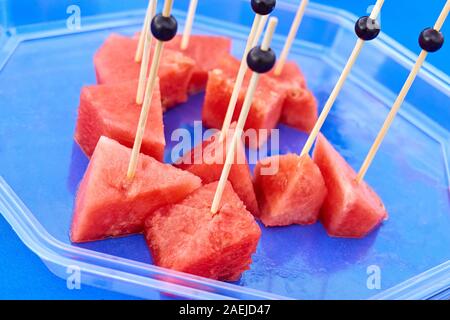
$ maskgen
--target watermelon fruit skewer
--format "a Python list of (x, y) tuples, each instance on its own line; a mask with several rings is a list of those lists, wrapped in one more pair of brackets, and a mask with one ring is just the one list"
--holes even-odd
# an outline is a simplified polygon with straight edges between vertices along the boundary
[(149, 61), (150, 59), (152, 43), (152, 35), (149, 31), (150, 26), (150, 22), (155, 14), (156, 12), (157, 0), (150, 0), (149, 5), (149, 9), (145, 18), (144, 27), (145, 30), (142, 31), (139, 39), (137, 51), (137, 56), (140, 50), (141, 51), (140, 47), (142, 42), (144, 42), (143, 47), (143, 51), (138, 62), (142, 61), (140, 68), (139, 78), (137, 91), (136, 96), (136, 102), (139, 106), (143, 103), (144, 95), (144, 90), (146, 82)]
[[(305, 80), (303, 75), (295, 62), (282, 63), (285, 68), (279, 68), (278, 73), (272, 72), (265, 76), (261, 77), (261, 83), (253, 101), (246, 125), (245, 130), (254, 129), (257, 133), (258, 139), (257, 143), (249, 143), (250, 148), (259, 148), (266, 140), (268, 135), (260, 135), (260, 130), (269, 131), (275, 127), (279, 121), (302, 131), (310, 132), (316, 122), (318, 116), (317, 101), (311, 92), (307, 89)], [(209, 75), (202, 115), (203, 122), (207, 127), (221, 128), (221, 139), (224, 138), (231, 122), (236, 121), (240, 112), (247, 87), (248, 80), (245, 76), (246, 64), (242, 62), (239, 67), (232, 56), (222, 58), (219, 70), (213, 70)], [(295, 32), (303, 14), (306, 4), (302, 3), (291, 30), (291, 37), (295, 37)], [(258, 42), (256, 36), (253, 46)], [(260, 22), (260, 29), (264, 23)], [(286, 44), (287, 51), (290, 45)], [(263, 16), (262, 20), (269, 17)]]
[(323, 109), (308, 138), (301, 152), (301, 156), (309, 153), (315, 140), (333, 105), (348, 76), (360, 53), (364, 45), (365, 41), (373, 40), (379, 33), (380, 29), (377, 21), (376, 20), (384, 3), (384, 0), (377, 0), (377, 1), (369, 17), (362, 17), (356, 22), (355, 29), (359, 27), (361, 22), (363, 24), (361, 29), (362, 33), (358, 34), (358, 39), (348, 60), (340, 76)]
[(191, 32), (195, 14), (198, 2), (198, 0), (191, 0), (189, 5), (188, 12), (186, 20), (180, 47), (181, 51), (187, 49), (189, 42)]
[[(259, 217), (265, 226), (285, 226), (293, 224), (313, 224), (318, 220), (321, 207), (327, 193), (327, 189), (320, 170), (308, 154), (301, 156), (294, 154), (287, 154), (280, 156), (273, 156), (256, 163), (254, 174), (254, 187), (260, 211)], [(304, 131), (309, 132), (315, 124), (317, 117), (317, 103), (313, 95), (308, 91), (303, 77), (295, 62), (288, 62), (283, 69), (285, 62), (278, 61), (275, 71), (271, 72), (270, 76), (277, 80), (278, 85), (286, 87), (287, 93), (284, 102), (280, 121)], [(306, 6), (307, 1), (303, 1), (298, 11), (288, 38), (295, 34)], [(286, 55), (290, 45), (287, 43), (282, 54)]]
[[(383, 220), (387, 219), (388, 215), (382, 201), (363, 179), (365, 174), (392, 122), (428, 53), (436, 51), (443, 45), (443, 36), (439, 31), (448, 15), (450, 7), (450, 0), (446, 4), (439, 17), (433, 29), (424, 29), (419, 38), (419, 43), (423, 49), (410, 73), (385, 122), (367, 156), (358, 174), (352, 169), (332, 146), (323, 136), (319, 136), (314, 152), (313, 158), (321, 170), (329, 191), (321, 211), (321, 220), (329, 235), (339, 237), (361, 238), (377, 227)], [(358, 24), (354, 31), (361, 33)]]
[(356, 173), (339, 153), (333, 147), (321, 133), (317, 140), (313, 154), (313, 159), (320, 169), (322, 173), (328, 192), (321, 209), (320, 215), (320, 219), (326, 230), (329, 235), (335, 237), (358, 238), (364, 237), (379, 225), (383, 220), (387, 219), (388, 215), (384, 206), (381, 200), (368, 184), (363, 181), (359, 183), (356, 180)]
[(274, 65), (276, 60), (275, 53), (269, 48), (278, 20), (275, 18), (270, 18), (266, 32), (262, 43), (260, 47), (255, 47), (251, 50), (249, 52), (246, 58), (248, 66), (253, 72), (247, 92), (231, 143), (231, 145), (227, 151), (226, 161), (225, 162), (211, 208), (211, 213), (216, 214), (219, 209), (221, 200), (234, 158), (236, 148), (243, 131), (244, 126), (251, 106), (255, 90), (258, 84), (260, 74), (270, 71)]
[(148, 82), (146, 87), (144, 100), (137, 129), (136, 135), (127, 172), (127, 177), (131, 179), (134, 178), (136, 171), (138, 159), (146, 126), (148, 115), (154, 89), (157, 82), (157, 74), (161, 58), (164, 42), (172, 39), (176, 35), (177, 27), (177, 20), (170, 14), (174, 0), (166, 0), (164, 4), (163, 13), (155, 16), (152, 20), (151, 25), (151, 31), (153, 35), (157, 40), (150, 70)]
[[(422, 31), (419, 37), (419, 43), (422, 48), (422, 50), (415, 64), (402, 88), (389, 113), (385, 121), (367, 155), (358, 173), (357, 180), (358, 182), (362, 181), (377, 152), (395, 117), (403, 102), (415, 79), (429, 52), (434, 52), (440, 49), (443, 44), (444, 40), (443, 36), (440, 31), (449, 13), (450, 7), (450, 0), (447, 1), (433, 28), (429, 28)], [(428, 37), (432, 40), (425, 40), (425, 34), (427, 33), (434, 37)]]
[(336, 237), (361, 238), (368, 234), (388, 216), (383, 203), (374, 190), (366, 183), (357, 183), (356, 178), (356, 173), (340, 154), (333, 147), (319, 131), (325, 120), (363, 46), (364, 42), (376, 38), (380, 31), (376, 18), (380, 11), (384, 1), (378, 0), (369, 17), (362, 17), (355, 23), (355, 30), (358, 40), (348, 61), (320, 116), (315, 125), (301, 153), (302, 158), (308, 156), (314, 140), (318, 137), (313, 155), (313, 160), (320, 169), (327, 189), (327, 194), (323, 201), (319, 217), (329, 235)]
[(233, 89), (227, 108), (221, 131), (220, 138), (221, 142), (227, 135), (227, 132), (230, 126), (243, 81), (248, 68), (247, 64), (245, 60), (251, 48), (255, 47), (258, 42), (264, 26), (269, 15), (275, 7), (275, 1), (273, 1), (269, 7), (258, 8), (257, 1), (252, 0), (252, 8), (255, 12), (255, 15), (251, 30), (248, 37), (241, 62), (236, 77)]
[(285, 44), (281, 53), (274, 71), (274, 76), (279, 76), (282, 71), (293, 42), (295, 38), (307, 6), (310, 0), (302, 0), (296, 13), (296, 15), (292, 24), (287, 38)]
[(150, 26), (150, 22), (156, 12), (157, 0), (149, 0), (144, 21), (136, 50), (135, 57), (135, 62), (140, 63), (142, 60), (144, 52), (145, 42), (148, 36), (148, 31)]
[[(374, 203), (381, 203), (378, 198), (371, 202), (365, 202), (360, 199), (364, 195), (373, 198), (377, 197), (366, 184), (361, 190), (351, 184), (352, 170), (339, 155), (330, 145), (323, 142), (323, 137), (320, 142), (315, 153), (316, 164), (310, 157), (308, 147), (304, 148), (300, 156), (290, 154), (272, 157), (267, 160), (272, 167), (274, 162), (278, 164), (278, 171), (274, 174), (263, 174), (264, 164), (258, 163), (255, 169), (255, 188), (261, 212), (260, 218), (265, 225), (270, 226), (288, 225), (293, 223), (302, 224), (315, 223), (319, 218), (321, 210), (324, 223), (331, 235), (343, 236), (347, 235), (356, 237), (364, 235), (368, 227), (372, 227), (387, 215), (383, 206), (369, 207)], [(328, 221), (338, 217), (332, 213), (335, 208), (346, 208), (340, 216), (358, 219), (365, 219), (366, 225), (356, 232), (347, 234), (340, 231), (338, 227), (330, 231)], [(359, 51), (358, 44), (345, 69), (328, 102), (329, 106), (337, 95)], [(350, 194), (355, 198), (349, 198), (347, 204), (341, 207), (333, 205), (333, 201), (337, 203)], [(369, 212), (375, 212), (372, 216), (360, 214), (361, 208), (367, 208)], [(342, 192), (343, 196), (338, 198), (339, 190), (351, 189), (351, 193)], [(314, 128), (320, 130), (320, 117)], [(334, 164), (338, 168), (334, 171), (329, 168)], [(325, 119), (327, 111), (320, 116)], [(353, 226), (348, 227), (355, 231)], [(339, 157), (340, 161), (334, 159)], [(340, 172), (343, 177), (338, 176)], [(314, 135), (314, 130), (310, 137)]]
[[(154, 260), (157, 265), (214, 279), (228, 281), (237, 281), (242, 273), (249, 268), (252, 254), (256, 251), (261, 232), (254, 218), (239, 198), (227, 180), (237, 144), (238, 138), (241, 134), (258, 79), (258, 73), (255, 72), (250, 84), (243, 111), (232, 140), (232, 145), (228, 148), (225, 165), (222, 171), (219, 182), (214, 182), (198, 189), (180, 203), (164, 207), (159, 210), (146, 221), (145, 228), (146, 239)], [(275, 54), (268, 48), (277, 20), (272, 18), (269, 24), (268, 31), (261, 47), (252, 49), (248, 55), (247, 60), (252, 70), (263, 72), (270, 70), (275, 62)]]
[[(181, 168), (191, 172), (202, 178), (204, 183), (209, 183), (219, 179), (223, 169), (223, 165), (230, 142), (233, 138), (233, 134), (229, 132), (230, 123), (224, 127), (220, 133), (201, 143), (177, 161), (176, 165)], [(258, 216), (259, 212), (258, 206), (254, 190), (250, 171), (247, 162), (245, 152), (241, 144), (237, 144), (236, 151), (237, 152), (236, 163), (233, 163), (228, 178), (236, 192), (243, 201), (247, 208), (253, 215)], [(237, 97), (233, 103), (233, 95), (239, 93), (242, 82), (238, 80), (243, 77), (247, 69), (247, 64), (245, 59), (249, 51), (258, 41), (268, 18), (269, 13), (267, 7), (260, 11), (256, 4), (253, 8), (257, 10), (255, 16), (250, 34), (249, 34), (233, 91), (228, 108), (234, 109)], [(271, 6), (271, 1), (266, 2)], [(269, 6), (270, 10), (274, 8)]]

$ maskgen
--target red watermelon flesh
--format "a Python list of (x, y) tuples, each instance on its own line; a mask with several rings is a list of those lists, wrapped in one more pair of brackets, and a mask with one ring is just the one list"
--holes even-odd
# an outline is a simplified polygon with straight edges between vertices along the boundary
[(294, 88), (305, 88), (307, 87), (305, 78), (302, 72), (296, 62), (292, 61), (287, 61), (283, 67), (282, 71), (280, 75), (274, 75), (275, 68), (270, 71), (268, 75), (272, 77), (278, 81), (279, 86), (284, 86), (288, 90)]
[(288, 125), (305, 132), (310, 132), (318, 118), (318, 111), (317, 102), (311, 91), (307, 88), (305, 78), (297, 64), (292, 61), (287, 61), (280, 75), (276, 76), (272, 70), (269, 74), (272, 78), (276, 80), (279, 90), (286, 90), (286, 99), (284, 102), (280, 122)]
[[(94, 57), (94, 63), (96, 71), (98, 84), (103, 84), (116, 83), (131, 80), (138, 80), (140, 71), (140, 64), (136, 63), (134, 59), (138, 41), (136, 38), (132, 38), (116, 34), (112, 34), (106, 40), (102, 46), (96, 53)], [(177, 51), (164, 48), (158, 75), (160, 79), (160, 83), (162, 104), (164, 108), (169, 108), (180, 103), (186, 102), (188, 97), (187, 93), (190, 80), (196, 63), (190, 58)]]
[(255, 189), (261, 212), (260, 219), (267, 226), (284, 226), (294, 224), (311, 224), (316, 222), (319, 216), (320, 209), (327, 193), (327, 189), (321, 173), (318, 167), (312, 160), (309, 155), (301, 156), (294, 154), (288, 154), (279, 156), (273, 156), (257, 163), (255, 170)]
[[(230, 146), (234, 132), (234, 124), (230, 129), (225, 140), (221, 142), (219, 137), (220, 132), (208, 138), (194, 148), (177, 161), (176, 166), (192, 173), (201, 178), (203, 183), (210, 183), (219, 180), (225, 161), (228, 148), (226, 146)], [(249, 169), (243, 144), (239, 142), (235, 155), (235, 159), (230, 171), (228, 179), (236, 193), (244, 203), (246, 207), (253, 215), (258, 216), (259, 211), (253, 186), (252, 177)]]
[[(231, 56), (227, 56), (220, 61), (220, 69), (216, 69), (210, 72), (207, 85), (205, 99), (202, 112), (202, 118), (204, 126), (221, 129), (234, 86), (234, 82), (238, 71), (240, 62)], [(261, 75), (244, 129), (246, 132), (250, 129), (254, 129), (257, 138), (247, 142), (251, 148), (256, 148), (262, 145), (267, 139), (267, 134), (260, 134), (259, 130), (262, 129), (270, 130), (275, 128), (281, 115), (281, 110), (285, 97), (285, 93), (280, 93), (274, 90), (276, 83), (272, 78), (266, 75)], [(245, 97), (247, 87), (251, 73), (248, 72), (241, 90), (239, 96), (233, 117), (233, 122), (238, 119)]]
[[(137, 87), (137, 81), (129, 81), (116, 84), (87, 86), (82, 88), (75, 135), (75, 139), (87, 156), (91, 156), (101, 136), (105, 136), (115, 140), (124, 145), (130, 147), (133, 145), (140, 115), (141, 107), (135, 103), (135, 99)], [(141, 149), (142, 153), (149, 155), (160, 161), (163, 161), (165, 143), (159, 85), (157, 85), (154, 91), (148, 119)]]
[(318, 112), (317, 101), (310, 90), (303, 88), (298, 88), (296, 89), (292, 89), (288, 91), (286, 99), (284, 102), (280, 122), (305, 132), (310, 133), (318, 119)]
[(70, 237), (73, 242), (84, 242), (142, 232), (144, 225), (144, 220), (157, 209), (163, 206), (181, 201), (189, 194), (201, 186), (201, 179), (187, 172), (162, 163), (141, 153), (135, 178), (131, 180), (127, 178), (127, 170), (132, 150), (107, 137), (101, 137), (98, 143), (79, 188), (76, 199)]
[(219, 58), (229, 54), (231, 49), (231, 39), (227, 37), (203, 35), (191, 35), (189, 41), (188, 47), (184, 50), (180, 50), (182, 35), (177, 35), (174, 39), (167, 43), (166, 47), (174, 50), (178, 50), (195, 61), (196, 63), (189, 86), (189, 93), (194, 94), (205, 90), (208, 77), (208, 72), (218, 67)]
[(366, 235), (379, 225), (382, 221), (388, 217), (387, 212), (381, 200), (366, 182), (356, 183), (357, 174), (327, 140), (323, 135), (320, 135), (317, 140), (314, 152), (313, 159), (319, 167), (321, 171), (328, 189), (328, 193), (321, 210), (320, 218), (330, 236), (352, 238), (360, 238)]
[(217, 182), (202, 186), (179, 203), (161, 208), (146, 220), (145, 227), (145, 233), (147, 242), (155, 262), (159, 266), (214, 279), (226, 281), (237, 281), (242, 273), (249, 268), (251, 261), (251, 255), (255, 252), (261, 233), (260, 229), (253, 217), (227, 182), (219, 211), (213, 215), (210, 211), (211, 205), (217, 186)]

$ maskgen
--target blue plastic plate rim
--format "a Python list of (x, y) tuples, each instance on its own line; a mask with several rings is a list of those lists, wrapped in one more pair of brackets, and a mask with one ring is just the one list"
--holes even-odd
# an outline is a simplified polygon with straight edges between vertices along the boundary
[[(247, 298), (262, 299), (290, 299), (285, 297), (228, 283), (217, 281), (182, 273), (135, 261), (88, 250), (63, 243), (49, 234), (0, 175), (0, 212), (5, 218), (23, 242), (28, 247), (45, 262), (65, 268), (75, 264), (79, 266), (85, 276), (94, 277), (100, 276), (121, 283), (127, 283), (147, 289), (154, 289), (172, 295), (195, 299), (229, 299), (238, 298), (241, 294)], [(447, 261), (378, 294), (369, 299), (430, 299), (434, 298), (445, 299), (450, 296), (450, 260)], [(16, 34), (14, 30), (10, 30), (0, 38), (0, 71), (20, 43), (27, 40), (71, 33), (66, 29), (61, 28), (56, 30), (50, 29), (37, 34), (22, 32)], [(407, 66), (412, 66), (417, 56), (386, 35), (382, 33), (375, 45), (385, 47), (387, 53), (395, 57)], [(96, 20), (95, 26), (90, 27), (89, 22), (82, 32), (140, 23), (144, 11), (140, 10), (126, 13), (126, 19), (115, 19), (112, 24), (109, 20), (111, 16), (105, 18), (105, 23), (100, 23)], [(338, 16), (344, 27), (352, 28), (357, 17), (345, 11), (318, 4), (312, 3), (307, 10), (311, 12), (319, 12), (324, 15)], [(448, 88), (450, 81), (448, 76), (426, 62), (421, 72), (422, 76), (433, 82), (442, 89)], [(294, 2), (289, 0), (279, 1), (279, 6), (294, 7)], [(91, 262), (100, 259), (107, 262), (111, 267), (105, 267)], [(168, 276), (172, 279), (179, 279), (180, 283), (168, 282), (163, 279)], [(202, 22), (215, 23), (211, 18), (205, 18)], [(444, 155), (448, 158), (450, 154), (450, 150), (444, 150)], [(447, 176), (450, 177), (450, 169), (447, 162)], [(447, 134), (443, 137), (436, 137), (437, 141), (444, 139)], [(116, 286), (118, 291), (126, 286)], [(223, 293), (211, 292), (211, 288)], [(65, 276), (54, 271), (60, 278)], [(135, 273), (121, 271), (126, 269)], [(161, 280), (156, 279), (159, 274)], [(180, 17), (185, 14), (180, 12)], [(147, 277), (151, 274), (154, 278)], [(135, 20), (129, 18), (135, 16)], [(233, 29), (237, 29), (233, 23)], [(198, 20), (202, 21), (201, 16)]]

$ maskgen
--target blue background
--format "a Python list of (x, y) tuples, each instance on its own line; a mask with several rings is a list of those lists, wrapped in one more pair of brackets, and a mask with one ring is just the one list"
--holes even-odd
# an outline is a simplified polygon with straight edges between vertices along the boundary
[[(0, 298), (5, 299), (128, 299), (132, 297), (84, 286), (79, 290), (67, 290), (65, 281), (58, 278), (49, 271), (37, 256), (24, 246), (4, 219), (0, 217), (0, 256), (4, 258), (0, 264)], [(419, 0), (386, 0), (381, 19), (384, 32), (414, 52), (419, 52), (417, 37), (420, 30), (433, 24), (446, 0), (423, 1)], [(348, 10), (358, 16), (365, 14), (369, 5), (373, 4), (375, 0), (316, 0), (316, 2)], [(450, 46), (447, 45), (442, 51), (429, 57), (428, 61), (446, 73), (450, 74), (450, 63), (449, 54)], [(448, 22), (442, 30), (444, 34), (450, 34), (450, 28)]]

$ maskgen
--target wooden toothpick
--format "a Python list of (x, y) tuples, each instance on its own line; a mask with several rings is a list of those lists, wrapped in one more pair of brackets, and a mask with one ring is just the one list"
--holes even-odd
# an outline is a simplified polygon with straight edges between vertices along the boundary
[[(127, 173), (127, 177), (130, 179), (134, 178), (136, 171), (140, 151), (147, 121), (152, 99), (154, 89), (157, 79), (157, 73), (159, 68), (164, 41), (157, 40), (156, 43), (148, 80), (145, 92), (145, 96), (139, 119), (135, 140), (133, 146), (130, 160)], [(162, 14), (165, 17), (170, 17), (171, 7), (172, 9), (173, 0), (165, 0), (164, 7)]]
[(231, 97), (228, 105), (227, 110), (222, 127), (219, 139), (222, 141), (226, 136), (228, 131), (231, 124), (232, 118), (246, 72), (248, 68), (246, 61), (246, 58), (249, 51), (258, 41), (268, 17), (268, 15), (264, 16), (255, 13), (255, 15), (251, 30), (249, 34), (236, 78)]
[[(354, 48), (338, 80), (325, 105), (306, 142), (301, 152), (301, 156), (302, 155), (308, 154), (315, 140), (333, 105), (347, 78), (360, 53), (365, 41), (360, 38), (358, 38)], [(378, 16), (385, 0), (378, 0), (375, 5), (370, 15), (370, 18), (375, 20)]]
[[(253, 40), (252, 45), (251, 43), (250, 49), (258, 44), (261, 36), (263, 32), (269, 18), (269, 15), (265, 15), (263, 16), (262, 16), (258, 27), (254, 37)], [(244, 65), (247, 67), (247, 64)]]
[(192, 29), (193, 22), (197, 6), (198, 0), (191, 0), (189, 5), (188, 12), (186, 20), (186, 22), (184, 30), (182, 37), (181, 46), (180, 45), (182, 51), (183, 50), (187, 49), (189, 42), (190, 36)]
[[(392, 123), (405, 98), (422, 66), (427, 56), (428, 52), (424, 50), (422, 50), (415, 64), (402, 88), (389, 113), (385, 121), (369, 151), (357, 175), (357, 183), (362, 181), (378, 150)], [(434, 26), (434, 29), (438, 31), (440, 30), (449, 13), (450, 7), (450, 0), (447, 0), (446, 4), (441, 12), (441, 13)]]
[[(252, 102), (255, 91), (259, 80), (260, 74), (256, 72), (253, 72), (247, 91), (240, 115), (232, 139), (231, 143), (227, 151), (226, 160), (221, 175), (212, 204), (211, 213), (214, 214), (218, 211), (223, 193), (234, 159), (235, 151), (238, 142), (241, 137), (243, 130)], [(268, 26), (261, 46), (261, 50), (268, 51), (278, 20), (275, 18), (270, 18)]]
[(274, 72), (276, 76), (280, 75), (282, 71), (290, 50), (293, 42), (296, 36), (307, 6), (310, 0), (302, 0), (300, 4), (295, 17), (292, 24), (287, 38)]
[(147, 8), (145, 17), (141, 32), (140, 32), (138, 44), (135, 55), (135, 62), (140, 63), (142, 59), (143, 55), (144, 47), (144, 43), (148, 33), (149, 25), (150, 27), (150, 22), (154, 14), (155, 13), (151, 14), (152, 6), (153, 6), (151, 2), (155, 0), (149, 0), (148, 6)]
[(150, 22), (156, 12), (157, 0), (150, 0), (150, 4), (151, 6), (149, 14), (150, 18), (147, 25), (145, 33), (146, 33), (144, 42), (144, 46), (142, 58), (142, 62), (140, 67), (140, 71), (138, 83), (138, 87), (136, 97), (136, 102), (138, 105), (142, 105), (145, 91), (144, 90), (146, 82), (147, 74), (148, 70), (148, 66), (151, 54), (152, 42), (153, 37), (149, 29), (150, 27)]

